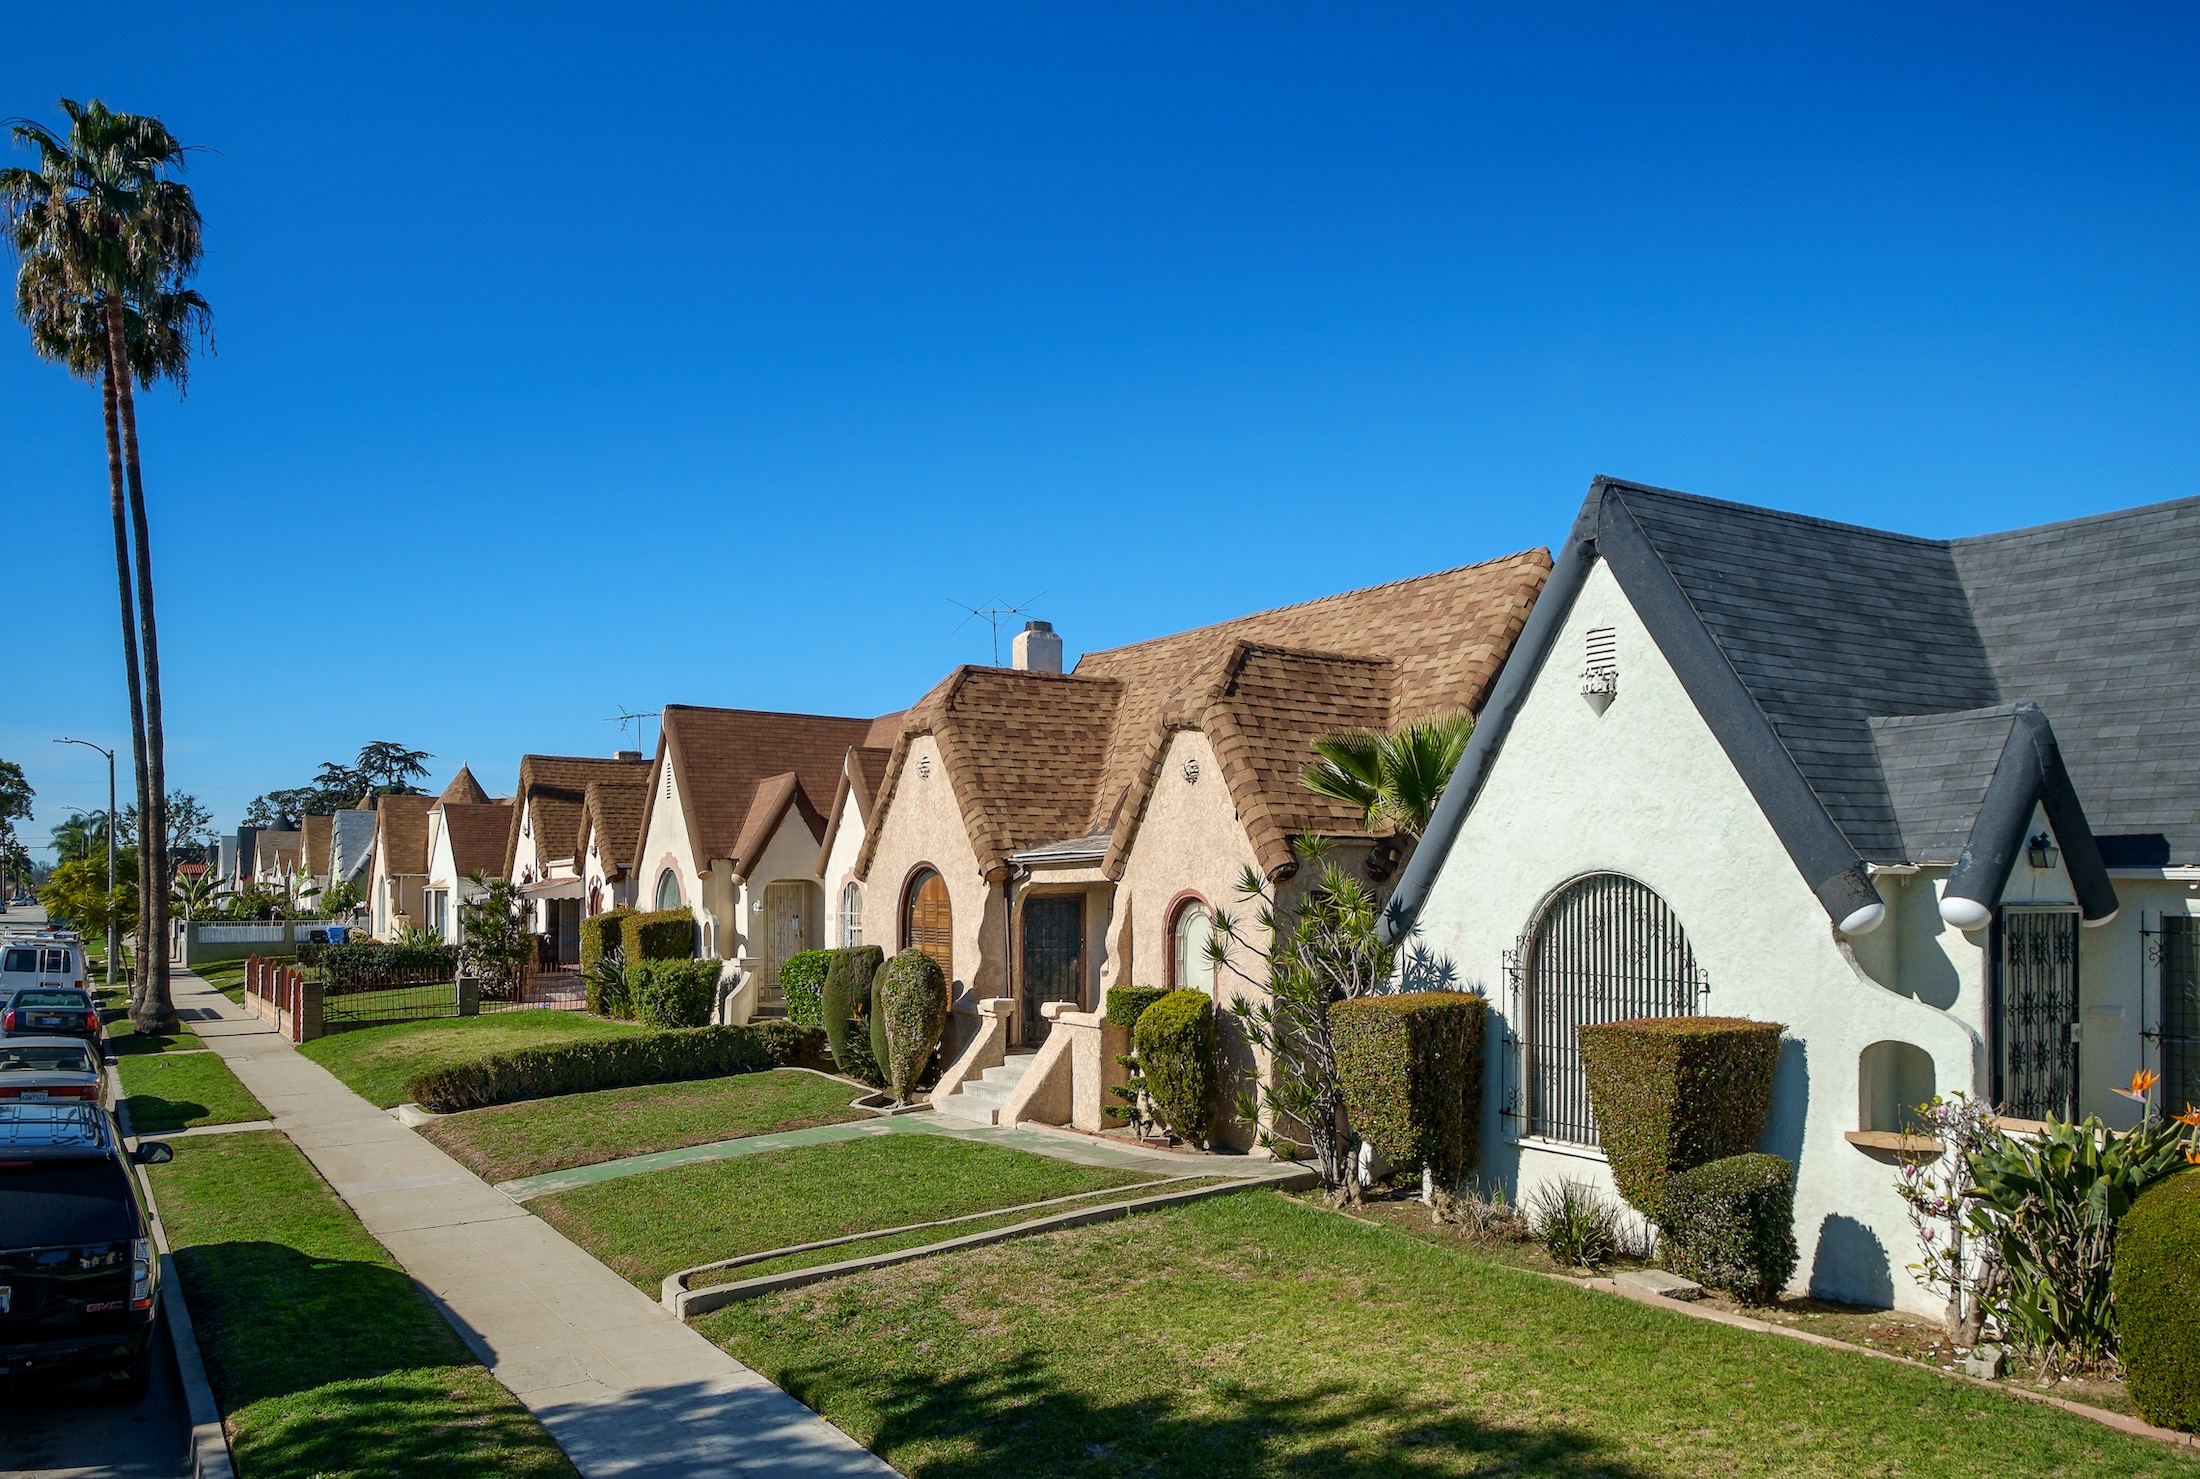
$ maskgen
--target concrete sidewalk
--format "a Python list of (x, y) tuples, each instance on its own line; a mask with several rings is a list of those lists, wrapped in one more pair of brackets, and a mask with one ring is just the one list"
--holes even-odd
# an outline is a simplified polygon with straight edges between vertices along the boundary
[(491, 1372), (536, 1415), (586, 1478), (644, 1475), (678, 1479), (741, 1475), (892, 1476), (895, 1471), (772, 1384), (666, 1314), (654, 1301), (418, 1135), (404, 1128), (194, 975), (175, 976), (175, 1004), (208, 1046), (220, 1055), (373, 1233), (433, 1298)]

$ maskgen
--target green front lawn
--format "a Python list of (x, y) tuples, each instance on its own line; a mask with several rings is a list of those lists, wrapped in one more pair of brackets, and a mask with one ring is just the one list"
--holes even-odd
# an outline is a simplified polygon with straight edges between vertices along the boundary
[(109, 1050), (117, 1057), (199, 1049), (205, 1046), (188, 1025), (179, 1025), (175, 1031), (167, 1033), (141, 1034), (132, 1023), (128, 1015), (129, 991), (119, 986), (111, 992), (97, 987), (94, 993), (100, 1007)]
[(177, 1141), (175, 1161), (150, 1172), (201, 1347), (243, 1479), (367, 1479), (469, 1479), (486, 1474), (572, 1479), (576, 1472), (532, 1416), (475, 1360), (417, 1287), (282, 1135), (269, 1130)]
[(207, 1124), (239, 1123), (270, 1118), (267, 1110), (237, 1078), (216, 1053), (202, 1052), (150, 1053), (119, 1057), (116, 1066), (134, 1133), (142, 1137)]
[(706, 1262), (848, 1234), (952, 1217), (1150, 1179), (1139, 1174), (1082, 1166), (1029, 1153), (931, 1134), (897, 1133), (771, 1152), (628, 1177), (532, 1200), (526, 1205), (604, 1263), (653, 1295), (667, 1274)]
[[(241, 1006), (244, 992), (243, 984), (247, 960), (205, 963), (191, 968), (192, 972)], [(282, 957), (286, 964), (292, 957)]]
[(1904, 1365), (1716, 1325), (1583, 1290), (1267, 1193), (1250, 1191), (1184, 1208), (884, 1269), (733, 1306), (699, 1320), (698, 1329), (917, 1479), (1026, 1475), (1490, 1475), (1625, 1479), (1748, 1476), (1918, 1476), (1939, 1479), (2200, 1474), (2200, 1457)]
[(669, 1149), (868, 1118), (848, 1104), (861, 1091), (851, 1085), (798, 1070), (779, 1069), (699, 1081), (629, 1087), (505, 1105), (446, 1116), (427, 1125), (422, 1133), (485, 1179), (494, 1182)]
[(576, 1011), (525, 1010), (462, 1018), (437, 1019), (336, 1032), (301, 1046), (300, 1051), (332, 1072), (354, 1090), (378, 1106), (388, 1108), (405, 1101), (404, 1086), (411, 1077), (423, 1071), (500, 1052), (637, 1030), (631, 1024), (616, 1022)]

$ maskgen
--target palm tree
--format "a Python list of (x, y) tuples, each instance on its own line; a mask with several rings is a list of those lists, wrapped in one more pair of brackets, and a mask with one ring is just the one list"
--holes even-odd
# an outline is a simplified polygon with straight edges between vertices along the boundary
[[(99, 375), (105, 407), (120, 598), (131, 693), (134, 760), (144, 835), (143, 877), (159, 881), (168, 877), (164, 728), (149, 528), (135, 420), (134, 384), (166, 377), (183, 389), (194, 343), (208, 340), (211, 312), (186, 284), (202, 253), (201, 219), (189, 188), (170, 176), (184, 167), (186, 149), (158, 120), (62, 99), (59, 106), (70, 122), (65, 138), (29, 119), (11, 122), (13, 140), (38, 152), (38, 167), (0, 169), (0, 213), (22, 262), (17, 307), (38, 352), (86, 378)], [(142, 1028), (153, 1029), (173, 1018), (168, 979), (168, 889), (157, 886), (142, 891), (139, 931), (140, 973), (131, 1013)]]
[(1417, 840), (1425, 832), (1440, 797), (1474, 730), (1474, 717), (1467, 712), (1426, 716), (1391, 734), (1368, 730), (1339, 733), (1315, 741), (1317, 760), (1302, 773), (1302, 782), (1310, 791), (1361, 809), (1371, 830), (1387, 825)]

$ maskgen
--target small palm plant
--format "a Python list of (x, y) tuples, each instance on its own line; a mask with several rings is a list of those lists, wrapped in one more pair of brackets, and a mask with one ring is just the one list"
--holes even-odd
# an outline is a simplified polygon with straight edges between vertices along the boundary
[(1334, 734), (1315, 741), (1316, 761), (1303, 772), (1302, 781), (1309, 790), (1361, 810), (1371, 831), (1387, 826), (1417, 839), (1425, 832), (1444, 789), (1474, 730), (1474, 718), (1470, 713), (1458, 712), (1423, 717), (1392, 734), (1366, 730)]

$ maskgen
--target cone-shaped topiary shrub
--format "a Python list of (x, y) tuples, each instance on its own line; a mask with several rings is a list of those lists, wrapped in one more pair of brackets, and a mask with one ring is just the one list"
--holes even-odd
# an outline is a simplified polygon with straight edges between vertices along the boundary
[(891, 1092), (898, 1101), (909, 1103), (940, 1042), (949, 1009), (949, 990), (946, 977), (933, 957), (913, 947), (894, 956), (879, 973), (873, 987), (874, 1021), (884, 1037), (885, 1055), (881, 1062)]
[(1674, 1272), (1752, 1303), (1769, 1303), (1785, 1286), (1800, 1258), (1794, 1227), (1794, 1166), (1782, 1157), (1754, 1152), (1717, 1160), (1669, 1175), (1664, 1186), (1662, 1259)]
[(1482, 996), (1456, 991), (1432, 991), (1352, 998), (1332, 1003), (1328, 1013), (1340, 1080), (1353, 1128), (1394, 1166), (1407, 1169), (1427, 1167), (1439, 1188), (1457, 1188), (1477, 1167), (1486, 1001)]
[(877, 946), (857, 946), (834, 950), (827, 970), (821, 994), (822, 1022), (838, 1071), (875, 1085), (884, 1082), (884, 1076), (870, 1046), (871, 986), (884, 960), (884, 952)]
[(2187, 1432), (2200, 1432), (2200, 1170), (2185, 1170), (2158, 1183), (2135, 1200), (2117, 1226), (2110, 1286), (2128, 1392), (2141, 1413), (2154, 1424)]
[(1138, 1015), (1133, 1044), (1147, 1095), (1168, 1130), (1189, 1143), (1204, 1145), (1210, 1125), (1212, 1103), (1216, 1091), (1214, 1010), (1208, 994), (1188, 989), (1168, 992)]
[(783, 997), (788, 1020), (806, 1026), (822, 1026), (822, 988), (834, 952), (820, 949), (799, 952), (789, 957), (781, 966), (778, 983)]
[(1148, 1007), (1170, 993), (1164, 988), (1125, 985), (1111, 988), (1106, 994), (1105, 1019), (1108, 1025), (1129, 1029), (1134, 1028), (1138, 1019)]
[(722, 962), (714, 959), (643, 960), (628, 966), (627, 979), (636, 1018), (646, 1028), (693, 1028), (709, 1024), (716, 1009)]
[(1736, 1018), (1675, 1017), (1639, 1019), (1580, 1027), (1579, 1038), (1589, 1093), (1600, 1137), (1618, 1190), (1642, 1214), (1661, 1224), (1664, 1187), (1670, 1174), (1753, 1150), (1767, 1120), (1783, 1025)]

